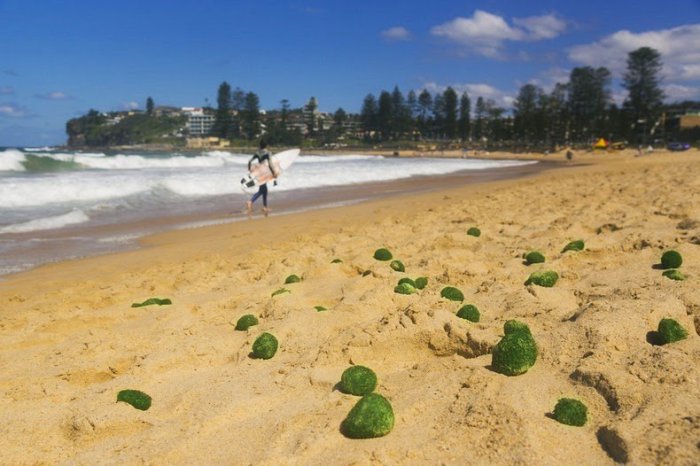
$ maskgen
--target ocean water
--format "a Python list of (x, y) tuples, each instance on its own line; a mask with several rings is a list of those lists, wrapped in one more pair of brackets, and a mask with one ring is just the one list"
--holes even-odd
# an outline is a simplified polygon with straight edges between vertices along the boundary
[[(238, 181), (246, 174), (249, 155), (220, 151), (203, 152), (198, 154), (168, 153), (110, 153), (68, 152), (47, 147), (0, 149), (0, 275), (23, 270), (48, 261), (113, 250), (116, 245), (132, 242), (136, 238), (151, 231), (146, 227), (115, 236), (100, 235), (101, 228), (131, 222), (147, 223), (148, 219), (165, 215), (193, 215), (210, 206), (224, 202), (241, 206), (248, 196), (241, 191)], [(353, 155), (301, 156), (279, 180), (278, 186), (271, 188), (271, 195), (277, 192), (291, 197), (314, 189), (422, 176), (442, 175), (464, 170), (477, 170), (526, 164), (533, 162), (466, 159), (401, 158)], [(55, 257), (49, 252), (53, 243), (53, 249), (68, 250), (73, 246), (76, 252)], [(60, 232), (71, 231), (68, 236)]]

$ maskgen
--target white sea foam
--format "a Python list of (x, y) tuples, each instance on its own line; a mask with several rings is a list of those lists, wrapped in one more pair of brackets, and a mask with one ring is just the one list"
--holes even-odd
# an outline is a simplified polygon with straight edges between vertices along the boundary
[(87, 222), (91, 219), (81, 210), (75, 210), (61, 215), (36, 219), (21, 223), (0, 227), (0, 234), (9, 233), (21, 233), (62, 228), (69, 225), (73, 225)]
[(94, 169), (111, 170), (117, 169), (122, 170), (135, 170), (149, 168), (196, 168), (221, 167), (225, 165), (230, 157), (224, 156), (203, 156), (191, 157), (181, 156), (157, 158), (158, 157), (146, 157), (138, 155), (120, 155), (96, 158), (80, 154), (76, 154), (73, 160), (85, 167)]
[(22, 163), (26, 161), (26, 157), (22, 151), (15, 149), (6, 149), (0, 153), (0, 172), (5, 171), (25, 171), (25, 168)]
[(83, 175), (79, 171), (67, 174), (39, 177), (14, 177), (0, 181), (0, 214), (3, 208), (22, 208), (58, 204), (66, 204), (90, 201), (101, 201), (130, 196), (136, 194), (147, 192), (153, 188), (157, 183), (147, 178), (120, 176), (98, 177)]
[(23, 148), (23, 151), (28, 152), (47, 152), (53, 150), (53, 148), (48, 146), (44, 146), (42, 147), (27, 147)]

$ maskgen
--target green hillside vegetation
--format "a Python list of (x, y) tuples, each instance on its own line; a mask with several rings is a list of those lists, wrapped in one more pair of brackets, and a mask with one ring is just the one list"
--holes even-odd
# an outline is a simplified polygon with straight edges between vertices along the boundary
[(86, 115), (69, 120), (66, 124), (66, 131), (68, 135), (68, 146), (80, 146), (103, 147), (117, 145), (149, 144), (156, 143), (172, 143), (182, 139), (173, 136), (182, 130), (186, 123), (186, 116), (154, 116), (143, 113), (123, 114), (125, 112), (115, 112), (108, 114), (104, 114), (91, 109)]

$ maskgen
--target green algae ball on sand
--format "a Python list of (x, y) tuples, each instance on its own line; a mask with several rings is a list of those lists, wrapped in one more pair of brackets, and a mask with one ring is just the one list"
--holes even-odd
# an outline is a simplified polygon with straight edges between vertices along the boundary
[(381, 248), (376, 250), (373, 257), (377, 260), (384, 261), (388, 261), (392, 259), (393, 257), (392, 253), (387, 249), (385, 248)]
[(301, 278), (298, 276), (294, 274), (290, 275), (285, 279), (284, 285), (285, 284), (297, 283), (301, 282)]
[(278, 348), (278, 340), (272, 334), (265, 332), (260, 335), (255, 341), (252, 348), (252, 353), (255, 358), (268, 360), (272, 358), (275, 354)]
[(377, 378), (375, 373), (369, 368), (359, 365), (349, 367), (349, 368), (344, 371), (341, 377), (340, 388), (342, 392), (353, 395), (359, 396), (363, 396), (373, 392), (377, 384)]
[(158, 306), (167, 305), (171, 305), (172, 301), (168, 298), (160, 299), (162, 298), (150, 298), (140, 303), (134, 303), (130, 306), (133, 308), (142, 307), (153, 305), (160, 305)]
[(244, 331), (248, 329), (249, 327), (254, 326), (259, 324), (258, 320), (253, 314), (248, 314), (241, 317), (236, 323), (235, 330)]
[(415, 281), (415, 286), (416, 288), (421, 290), (425, 288), (427, 286), (428, 282), (428, 278), (426, 277), (417, 277)]
[(533, 284), (544, 287), (553, 287), (558, 280), (559, 277), (557, 273), (553, 271), (536, 271), (531, 274), (525, 283), (525, 285)]
[(479, 322), (480, 318), (480, 313), (477, 307), (471, 304), (467, 304), (459, 309), (457, 313), (457, 316), (463, 319), (473, 322)]
[(493, 369), (500, 373), (511, 376), (522, 374), (526, 372), (533, 366), (537, 358), (538, 352), (536, 344), (532, 335), (524, 331), (514, 331), (514, 332), (506, 334), (492, 350), (492, 365)]
[(449, 300), (462, 302), (464, 300), (464, 296), (462, 292), (457, 288), (448, 286), (441, 290), (441, 297), (445, 298)]
[(395, 419), (392, 407), (388, 400), (379, 394), (371, 393), (361, 398), (351, 410), (341, 426), (341, 430), (344, 435), (350, 438), (360, 439), (381, 437), (388, 434), (393, 428)]
[(685, 278), (684, 274), (680, 271), (676, 269), (668, 269), (670, 270), (665, 270), (662, 274), (663, 276), (673, 280), (681, 281), (685, 280)]
[(689, 335), (685, 328), (680, 325), (675, 319), (665, 318), (660, 320), (658, 327), (658, 334), (660, 335), (662, 344), (667, 344), (685, 339)]
[(417, 292), (416, 288), (412, 285), (409, 283), (405, 282), (398, 285), (394, 288), (394, 292), (398, 294), (403, 294), (408, 295), (413, 294)]
[(539, 263), (543, 263), (545, 262), (545, 258), (543, 254), (538, 251), (531, 251), (527, 253), (526, 253), (524, 257), (525, 261), (528, 265), (533, 264)]
[(564, 248), (563, 247), (562, 253), (569, 251), (582, 251), (585, 247), (584, 241), (582, 240), (577, 240), (569, 242)]
[(144, 411), (149, 409), (151, 405), (152, 400), (150, 396), (140, 391), (136, 390), (127, 389), (119, 392), (117, 396), (117, 402), (125, 402), (131, 405), (135, 408)]
[(554, 419), (563, 424), (574, 426), (583, 426), (587, 421), (587, 407), (579, 400), (567, 398), (562, 398), (557, 403), (553, 411)]
[(506, 335), (518, 332), (523, 332), (529, 335), (532, 335), (528, 325), (522, 322), (515, 320), (510, 320), (505, 323), (503, 328)]
[(479, 237), (481, 233), (480, 229), (476, 227), (472, 227), (468, 229), (467, 234), (468, 235), (476, 237)]
[(401, 278), (398, 282), (397, 285), (401, 285), (401, 284), (405, 283), (409, 284), (415, 288), (416, 286), (416, 282), (412, 279), (407, 277), (403, 277), (405, 278)]
[(661, 264), (664, 269), (675, 269), (681, 266), (683, 261), (681, 254), (674, 250), (670, 250), (664, 252), (661, 257)]
[(390, 267), (395, 271), (400, 272), (405, 272), (405, 268), (402, 262), (398, 260), (394, 260), (390, 263)]

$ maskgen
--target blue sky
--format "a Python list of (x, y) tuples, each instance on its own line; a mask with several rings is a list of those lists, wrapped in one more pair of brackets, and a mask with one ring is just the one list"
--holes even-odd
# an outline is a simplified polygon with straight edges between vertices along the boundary
[(279, 0), (238, 1), (208, 0), (158, 1), (0, 0), (0, 146), (36, 146), (64, 144), (66, 121), (93, 108), (104, 111), (143, 107), (150, 95), (157, 105), (198, 106), (216, 102), (216, 91), (221, 81), (259, 94), (262, 108), (276, 109), (283, 98), (298, 108), (315, 95), (322, 111), (359, 111), (365, 95), (387, 89), (443, 91), (448, 85), (477, 97), (491, 98), (507, 109), (523, 83), (534, 83), (548, 90), (554, 83), (567, 81), (569, 71), (576, 66), (606, 66), (613, 71), (615, 99), (625, 98), (619, 84), (628, 51), (647, 45), (660, 50), (664, 64), (664, 84), (669, 100), (700, 99), (700, 0), (585, 1), (581, 2), (544, 1), (364, 0), (343, 1)]

